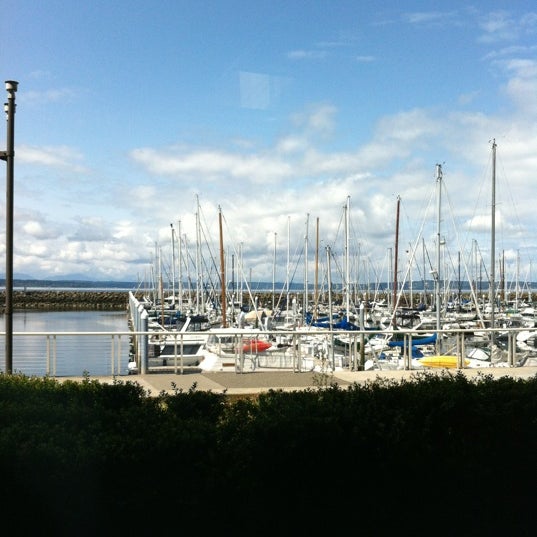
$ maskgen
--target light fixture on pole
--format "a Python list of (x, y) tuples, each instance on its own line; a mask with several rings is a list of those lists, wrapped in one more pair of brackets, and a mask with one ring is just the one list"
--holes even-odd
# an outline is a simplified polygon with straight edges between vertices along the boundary
[(6, 151), (0, 151), (0, 159), (5, 160), (7, 164), (6, 177), (6, 263), (5, 288), (5, 374), (12, 374), (13, 370), (12, 342), (13, 330), (13, 244), (14, 172), (14, 131), (15, 101), (15, 94), (18, 88), (18, 82), (14, 81), (6, 81), (5, 85), (7, 93), (7, 103), (3, 104), (7, 117), (7, 136)]

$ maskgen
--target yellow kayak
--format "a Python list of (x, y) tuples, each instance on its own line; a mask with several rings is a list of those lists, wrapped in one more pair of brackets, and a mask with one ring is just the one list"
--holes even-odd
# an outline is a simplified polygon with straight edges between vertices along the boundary
[[(435, 356), (426, 356), (419, 359), (419, 361), (422, 365), (426, 367), (439, 368), (457, 368), (459, 359), (457, 356), (445, 355), (437, 355)], [(464, 361), (464, 366), (469, 365), (470, 361), (466, 358)]]

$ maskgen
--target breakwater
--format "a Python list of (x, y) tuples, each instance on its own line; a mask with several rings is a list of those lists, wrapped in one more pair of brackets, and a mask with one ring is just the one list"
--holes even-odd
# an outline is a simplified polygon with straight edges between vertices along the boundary
[[(75, 311), (105, 310), (108, 311), (121, 311), (126, 310), (128, 303), (128, 291), (82, 291), (78, 290), (74, 291), (70, 290), (14, 290), (12, 298), (13, 311), (23, 310), (64, 311), (68, 310)], [(0, 311), (4, 314), (5, 306), (5, 289), (0, 292)]]

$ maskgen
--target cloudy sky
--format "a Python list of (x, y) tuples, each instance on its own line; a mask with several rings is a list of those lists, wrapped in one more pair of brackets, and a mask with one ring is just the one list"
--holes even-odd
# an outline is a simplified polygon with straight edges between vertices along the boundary
[[(537, 7), (533, 1), (470, 3), (466, 1), (296, 1), (292, 0), (148, 1), (4, 0), (0, 29), (0, 62), (3, 79), (20, 82), (16, 96), (14, 274), (43, 278), (77, 274), (92, 280), (143, 281), (159, 263), (165, 272), (195, 273), (196, 258), (218, 272), (221, 219), (228, 280), (233, 279), (313, 281), (314, 265), (339, 278), (347, 245), (355, 280), (389, 279), (395, 251), (401, 276), (409, 264), (422, 275), (435, 268), (441, 254), (443, 274), (453, 270), (490, 270), (492, 208), (495, 215), (495, 255), (508, 277), (536, 280), (532, 265), (536, 257), (537, 89)], [(5, 258), (5, 196), (0, 199), (1, 258)], [(493, 139), (496, 143), (496, 174), (492, 174)]]

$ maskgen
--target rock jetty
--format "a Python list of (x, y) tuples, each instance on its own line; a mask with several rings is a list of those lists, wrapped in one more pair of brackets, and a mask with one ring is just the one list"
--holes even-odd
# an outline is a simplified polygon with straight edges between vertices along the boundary
[[(14, 290), (12, 298), (13, 311), (26, 310), (63, 311), (67, 310), (80, 311), (95, 310), (122, 311), (127, 309), (128, 303), (128, 291), (82, 291), (52, 290)], [(3, 313), (5, 309), (5, 289), (0, 292), (0, 309)]]

